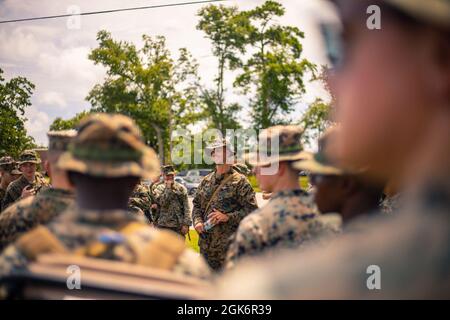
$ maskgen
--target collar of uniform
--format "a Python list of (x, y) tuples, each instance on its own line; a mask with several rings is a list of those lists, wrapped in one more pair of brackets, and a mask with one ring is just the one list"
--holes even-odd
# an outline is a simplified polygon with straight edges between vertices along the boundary
[(233, 168), (231, 166), (228, 171), (222, 174), (218, 174), (217, 171), (217, 169), (214, 169), (215, 179), (220, 181), (221, 180), (226, 176), (229, 174), (233, 172)]
[(38, 193), (43, 196), (59, 197), (70, 198), (75, 198), (75, 194), (73, 191), (65, 190), (67, 189), (56, 188), (50, 187), (52, 188), (47, 188), (42, 191), (43, 192)]
[(83, 209), (76, 207), (73, 211), (73, 219), (79, 222), (97, 225), (108, 226), (120, 226), (138, 220), (131, 214), (125, 210), (89, 210)]
[(306, 196), (308, 195), (307, 192), (301, 189), (295, 189), (293, 190), (285, 190), (279, 191), (273, 194), (270, 198), (270, 199), (274, 199), (280, 197), (293, 197)]

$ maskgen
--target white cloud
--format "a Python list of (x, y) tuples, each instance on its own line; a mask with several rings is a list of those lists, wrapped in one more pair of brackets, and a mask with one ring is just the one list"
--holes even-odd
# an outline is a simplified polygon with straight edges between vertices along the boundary
[[(28, 117), (27, 128), (29, 132), (39, 143), (47, 144), (46, 133), (51, 122), (57, 117), (70, 117), (83, 110), (89, 108), (89, 104), (84, 100), (90, 89), (104, 78), (105, 72), (101, 66), (95, 66), (88, 58), (89, 51), (96, 46), (96, 34), (101, 29), (109, 30), (114, 38), (134, 42), (139, 48), (142, 34), (157, 35), (165, 35), (170, 50), (174, 55), (179, 47), (187, 47), (200, 64), (199, 72), (204, 84), (211, 85), (216, 69), (216, 61), (211, 55), (210, 45), (201, 32), (195, 29), (198, 19), (196, 15), (201, 5), (166, 8), (81, 17), (81, 28), (77, 30), (68, 30), (65, 19), (55, 19), (2, 25), (0, 29), (0, 66), (5, 72), (5, 77), (25, 76), (37, 86), (32, 97), (33, 107), (26, 112)], [(5, 0), (0, 2), (0, 20), (36, 16), (40, 16), (65, 13), (70, 5), (78, 5), (82, 12), (149, 5), (149, 0), (97, 0), (39, 0)], [(305, 57), (315, 63), (321, 64), (326, 62), (325, 56), (319, 33), (314, 24), (317, 18), (329, 15), (323, 0), (281, 0), (286, 9), (286, 14), (279, 22), (295, 25), (305, 32), (306, 37), (303, 43)], [(224, 3), (226, 5), (239, 5), (241, 9), (247, 9), (262, 4), (265, 0), (251, 0), (241, 1), (235, 0)], [(230, 102), (241, 102), (245, 104), (246, 98), (235, 94), (231, 85), (231, 75), (225, 80), (228, 85), (227, 98)], [(324, 92), (318, 84), (308, 84), (308, 93), (303, 99), (309, 102)], [(151, 4), (170, 3), (165, 0), (154, 0)], [(303, 102), (298, 110), (305, 107)]]
[(64, 108), (67, 106), (67, 102), (66, 102), (63, 94), (62, 93), (53, 91), (43, 93), (40, 97), (38, 101), (42, 104), (55, 107)]
[(30, 106), (32, 107), (27, 108), (25, 115), (28, 119), (25, 125), (26, 129), (29, 134), (35, 138), (35, 142), (43, 145), (47, 145), (47, 139), (46, 134), (48, 130), (51, 123), (48, 115), (44, 112), (38, 110), (35, 106)]

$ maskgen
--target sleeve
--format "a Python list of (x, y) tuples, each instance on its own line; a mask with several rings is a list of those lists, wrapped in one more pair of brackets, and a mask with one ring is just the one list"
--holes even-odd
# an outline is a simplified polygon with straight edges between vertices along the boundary
[(243, 256), (247, 256), (255, 253), (255, 250), (262, 247), (262, 242), (263, 240), (260, 233), (258, 232), (257, 223), (250, 217), (246, 217), (239, 226), (239, 227), (234, 237), (231, 242), (227, 253), (226, 260), (226, 268), (228, 269), (233, 268), (239, 259)]
[(6, 192), (1, 204), (1, 211), (5, 210), (10, 204), (14, 202), (14, 200), (12, 196), (11, 185), (11, 184), (7, 187)]
[(204, 178), (203, 180), (200, 184), (196, 193), (193, 200), (193, 209), (192, 214), (193, 222), (194, 226), (199, 223), (204, 223), (203, 217), (202, 206), (202, 195), (203, 193), (201, 191), (204, 186), (204, 180), (205, 182)]
[(187, 190), (185, 187), (181, 187), (183, 188), (182, 199), (182, 201), (184, 212), (183, 211), (184, 216), (183, 223), (188, 226), (192, 225), (192, 222), (190, 208), (188, 198)]
[(248, 180), (244, 178), (240, 180), (237, 190), (236, 188), (237, 194), (237, 200), (241, 207), (239, 210), (229, 213), (228, 214), (229, 218), (229, 222), (233, 224), (238, 225), (242, 219), (250, 213), (258, 208), (255, 193)]

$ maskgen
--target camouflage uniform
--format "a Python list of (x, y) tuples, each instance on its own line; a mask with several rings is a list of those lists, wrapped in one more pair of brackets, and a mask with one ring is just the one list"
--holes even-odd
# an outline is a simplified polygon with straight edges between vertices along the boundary
[[(36, 195), (25, 198), (16, 202), (7, 208), (0, 216), (0, 249), (12, 242), (23, 233), (31, 229), (40, 224), (45, 224), (65, 210), (69, 206), (74, 204), (75, 195), (73, 191), (57, 188), (47, 188)], [(49, 145), (48, 152), (54, 154), (66, 151), (70, 142), (76, 134), (76, 130), (63, 130), (61, 131), (51, 131), (47, 133), (49, 140)]]
[(188, 201), (188, 196), (186, 188), (182, 185), (174, 181), (170, 189), (168, 188), (165, 183), (160, 183), (155, 189), (155, 200), (158, 205), (158, 211), (155, 217), (155, 225), (160, 228), (166, 228), (171, 230), (184, 236), (181, 232), (181, 228), (184, 226), (190, 226), (192, 223), (190, 213), (190, 209)]
[[(233, 267), (240, 258), (246, 256), (254, 256), (270, 249), (291, 248), (298, 247), (313, 240), (317, 241), (322, 236), (335, 234), (340, 231), (341, 220), (339, 215), (329, 215), (323, 216), (319, 215), (311, 196), (299, 189), (276, 190), (271, 196), (269, 202), (263, 207), (250, 214), (240, 224), (234, 240), (230, 246), (227, 256), (227, 267)], [(277, 154), (266, 155), (262, 152), (248, 154), (250, 164), (257, 167), (283, 162), (289, 165), (294, 161), (301, 160), (310, 156), (303, 151), (300, 139), (303, 129), (297, 126), (275, 126), (261, 132), (259, 140), (269, 139), (273, 141), (279, 140)], [(295, 176), (287, 178), (298, 179), (297, 171), (292, 171)]]
[(238, 172), (244, 175), (245, 176), (249, 176), (251, 173), (251, 171), (246, 164), (242, 163), (236, 163), (233, 165), (233, 169), (234, 169)]
[(40, 224), (46, 224), (74, 203), (75, 196), (73, 192), (66, 190), (53, 188), (49, 188), (34, 196), (30, 196), (15, 203), (8, 207), (0, 216), (0, 250), (10, 243), (17, 239), (20, 235)]
[[(12, 244), (5, 248), (0, 258), (0, 278), (25, 269), (29, 263), (41, 254), (52, 253), (70, 253), (105, 259), (118, 260), (195, 276), (207, 277), (210, 271), (203, 259), (192, 250), (186, 247), (183, 240), (171, 232), (159, 230), (137, 221), (137, 217), (126, 210), (82, 210), (75, 205), (58, 216), (46, 226), (40, 226), (22, 235)], [(109, 178), (136, 177), (151, 179), (159, 174), (159, 165), (157, 157), (153, 150), (143, 143), (139, 129), (130, 118), (120, 115), (94, 114), (81, 121), (77, 136), (73, 141), (70, 150), (60, 156), (57, 165), (59, 169), (84, 175)]]
[(136, 187), (133, 193), (130, 198), (129, 205), (129, 210), (134, 213), (145, 216), (146, 220), (150, 223), (154, 221), (151, 212), (151, 208), (152, 202), (149, 188), (142, 183), (139, 183)]
[[(413, 176), (406, 177), (418, 184), (419, 191), (402, 190), (402, 208), (392, 215), (375, 215), (363, 234), (353, 233), (341, 237), (321, 250), (309, 249), (301, 254), (297, 252), (280, 256), (276, 259), (260, 259), (238, 267), (227, 276), (222, 278), (216, 298), (247, 299), (416, 299), (450, 299), (450, 179), (448, 163), (448, 128), (431, 126), (434, 136), (427, 132), (419, 138), (440, 136), (444, 139), (435, 141), (427, 140), (427, 162), (418, 167), (419, 175), (427, 174), (425, 180), (413, 180)], [(418, 21), (427, 21), (430, 26), (413, 25), (416, 32), (428, 31), (432, 24), (450, 30), (450, 1), (446, 0), (425, 1), (417, 0), (383, 0)], [(389, 35), (388, 44), (396, 40), (392, 35), (399, 31), (394, 29)], [(371, 79), (371, 86), (383, 80), (376, 77)], [(410, 167), (411, 157), (405, 157), (404, 165)], [(365, 60), (354, 52), (360, 62)], [(346, 12), (352, 12), (350, 7), (345, 7)], [(377, 284), (379, 278), (379, 289), (372, 286)], [(448, 125), (448, 117), (442, 122)], [(353, 67), (354, 61), (346, 62)], [(362, 42), (369, 39), (358, 39)], [(379, 52), (371, 52), (372, 56)], [(383, 90), (376, 93), (383, 94)], [(352, 77), (351, 73), (345, 75)]]
[[(246, 177), (233, 170), (225, 174), (218, 175), (215, 170), (203, 178), (198, 188), (195, 196), (193, 200), (193, 214), (194, 226), (198, 223), (205, 223), (209, 214), (216, 209), (228, 215), (230, 219), (225, 223), (221, 223), (214, 226), (211, 230), (200, 235), (199, 244), (201, 254), (205, 257), (209, 265), (215, 270), (219, 270), (223, 267), (225, 260), (230, 238), (236, 231), (240, 222), (244, 217), (257, 208), (255, 194)], [(228, 175), (233, 175), (232, 179), (227, 181), (218, 193), (218, 196), (211, 203), (207, 212), (206, 207), (211, 198), (214, 191)]]
[[(448, 214), (450, 207), (450, 186), (443, 187), (428, 186), (423, 195), (410, 200), (416, 203), (388, 218), (382, 215), (372, 216), (372, 220), (362, 233), (344, 234), (328, 245), (317, 250), (310, 248), (302, 252), (295, 252), (279, 255), (277, 259), (261, 258), (256, 261), (241, 264), (220, 281), (216, 298), (237, 299), (394, 299), (450, 298), (450, 270), (449, 266), (450, 238), (450, 218)], [(368, 279), (373, 271), (369, 272), (367, 268), (372, 265), (379, 266), (381, 274), (381, 290), (369, 290), (367, 286)]]
[(227, 255), (227, 268), (232, 268), (241, 257), (258, 255), (268, 250), (284, 248), (294, 248), (302, 246), (312, 241), (314, 242), (324, 240), (326, 237), (335, 235), (340, 232), (341, 222), (340, 216), (336, 214), (324, 215), (320, 215), (311, 200), (311, 198), (304, 190), (290, 190), (274, 193), (268, 203), (263, 207), (255, 211), (243, 219), (240, 224), (234, 240), (230, 246)]
[[(12, 182), (8, 187), (5, 195), (2, 202), (2, 210), (4, 210), (11, 204), (20, 198), (22, 193), (23, 189), (29, 185), (32, 185), (35, 192), (37, 193), (44, 187), (48, 187), (49, 185), (44, 178), (37, 172), (36, 172), (34, 181), (31, 183), (22, 175), (20, 178)], [(38, 164), (41, 163), (34, 151), (24, 151), (20, 156), (19, 161), (19, 165), (22, 163), (30, 162)]]
[[(13, 158), (9, 156), (5, 156), (1, 158), (0, 159), (0, 169), (4, 172), (8, 172), (12, 175), (21, 175), (21, 172), (17, 170), (16, 165), (16, 164)], [(1, 210), (1, 204), (4, 197), (6, 193), (6, 190), (8, 185), (4, 186), (3, 187), (0, 183), (0, 212)], [(4, 178), (2, 177), (1, 179), (0, 177), (0, 181)]]

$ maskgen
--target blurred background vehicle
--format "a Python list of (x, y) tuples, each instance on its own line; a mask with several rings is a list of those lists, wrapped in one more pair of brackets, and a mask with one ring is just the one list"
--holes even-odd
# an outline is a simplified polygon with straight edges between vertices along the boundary
[(211, 169), (195, 169), (191, 170), (188, 170), (186, 174), (183, 178), (186, 182), (193, 183), (200, 183), (202, 179), (212, 171)]
[(188, 194), (188, 195), (193, 196), (197, 190), (199, 183), (195, 182), (190, 182), (186, 181), (183, 177), (176, 176), (175, 179), (175, 181), (181, 184), (187, 188)]

